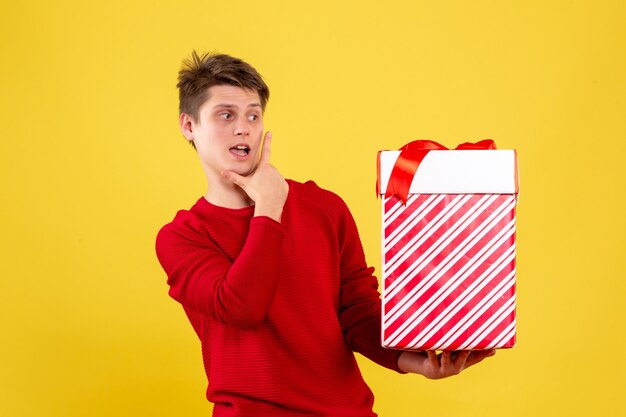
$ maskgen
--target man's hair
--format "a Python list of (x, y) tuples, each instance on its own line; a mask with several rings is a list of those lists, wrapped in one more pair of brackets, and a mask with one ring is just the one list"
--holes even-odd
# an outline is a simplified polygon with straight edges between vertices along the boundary
[(269, 89), (258, 72), (252, 66), (240, 59), (224, 54), (217, 54), (210, 52), (199, 55), (194, 49), (190, 58), (183, 61), (183, 65), (178, 74), (179, 104), (179, 114), (185, 113), (191, 116), (194, 122), (198, 121), (200, 107), (207, 100), (208, 90), (211, 86), (222, 85), (230, 85), (252, 90), (258, 92), (263, 112), (269, 97)]

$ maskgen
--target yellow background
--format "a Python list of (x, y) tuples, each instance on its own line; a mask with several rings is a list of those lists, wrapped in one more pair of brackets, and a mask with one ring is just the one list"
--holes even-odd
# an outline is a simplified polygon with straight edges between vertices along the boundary
[(191, 1), (23, 2), (2, 0), (0, 7), (1, 62), (0, 69), (0, 154), (2, 235), (0, 293), (0, 416), (209, 416), (199, 344), (179, 305), (168, 297), (165, 276), (154, 255), (154, 234), (181, 208), (187, 208), (205, 192), (204, 178), (194, 152), (178, 132), (176, 76), (180, 63), (193, 49), (222, 51), (243, 58), (259, 69), (272, 89), (265, 125), (274, 132), (272, 160), (285, 176), (300, 180), (313, 179), (343, 196), (357, 220), (368, 259), (379, 271), (379, 202), (374, 195), (376, 150), (397, 148), (410, 140), (428, 137), (451, 147), (462, 141), (493, 138), (501, 149), (518, 149), (521, 177), (521, 196), (518, 211), (518, 345), (453, 378), (440, 381), (395, 374), (361, 359), (363, 374), (376, 395), (376, 410), (383, 416), (437, 415), (443, 416), (626, 416), (625, 258), (626, 10), (624, 1), (353, 1)]

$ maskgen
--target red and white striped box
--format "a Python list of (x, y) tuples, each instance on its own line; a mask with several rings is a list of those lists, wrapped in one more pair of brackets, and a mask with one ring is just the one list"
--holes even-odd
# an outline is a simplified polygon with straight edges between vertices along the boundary
[(516, 152), (511, 150), (432, 150), (426, 154), (413, 178), (405, 205), (397, 195), (385, 196), (390, 177), (400, 151), (383, 151), (379, 153), (379, 192), (382, 197), (382, 288), (382, 345), (389, 348), (423, 350), (475, 350), (513, 347), (516, 339), (515, 287), (516, 283), (515, 254), (516, 207), (518, 190)]

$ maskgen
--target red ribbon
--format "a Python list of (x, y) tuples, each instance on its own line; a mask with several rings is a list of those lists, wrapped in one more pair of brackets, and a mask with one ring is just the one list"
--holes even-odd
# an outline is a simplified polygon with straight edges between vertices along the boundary
[[(386, 190), (385, 197), (390, 197), (396, 195), (406, 204), (411, 183), (418, 168), (428, 152), (432, 150), (449, 150), (446, 147), (434, 141), (428, 140), (417, 140), (409, 143), (400, 148), (401, 152), (392, 170), (390, 178)], [(467, 142), (458, 145), (454, 150), (495, 150), (496, 146), (494, 141), (490, 139), (486, 139), (475, 143)], [(377, 181), (377, 194), (379, 189), (380, 172)]]

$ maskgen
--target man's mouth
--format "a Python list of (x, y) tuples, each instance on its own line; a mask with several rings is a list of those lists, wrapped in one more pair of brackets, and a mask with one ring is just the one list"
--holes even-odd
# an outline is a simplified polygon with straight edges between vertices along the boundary
[(230, 148), (229, 151), (233, 154), (240, 157), (244, 157), (248, 155), (250, 151), (250, 150), (249, 146), (245, 145), (237, 145)]

